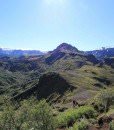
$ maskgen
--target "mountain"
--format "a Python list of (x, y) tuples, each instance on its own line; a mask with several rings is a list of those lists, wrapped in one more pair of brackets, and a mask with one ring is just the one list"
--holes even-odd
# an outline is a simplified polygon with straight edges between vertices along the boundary
[(107, 58), (114, 57), (114, 48), (104, 48), (100, 50), (87, 51), (86, 53), (89, 54), (91, 54), (95, 56), (96, 58), (101, 60), (105, 58)]
[(113, 69), (114, 67), (114, 57), (109, 57), (111, 58), (105, 58), (104, 61), (105, 64), (111, 66)]
[(43, 55), (44, 53), (40, 51), (36, 50), (16, 50), (4, 49), (0, 48), (0, 56), (11, 56), (15, 57), (26, 56), (39, 55)]
[[(87, 54), (93, 55), (99, 60), (104, 60), (102, 59), (107, 58), (114, 57), (114, 48), (103, 48), (98, 50), (88, 51), (80, 51), (75, 47), (72, 46), (72, 45), (65, 43), (61, 43), (63, 44), (60, 44), (57, 48), (52, 51), (49, 51), (48, 54), (50, 54), (54, 56), (54, 59), (59, 53), (60, 55), (59, 54), (58, 58), (67, 53), (68, 54), (82, 54), (86, 55), (84, 54), (89, 55)], [(0, 56), (18, 57), (25, 56), (34, 56), (43, 55), (46, 53), (41, 52), (43, 51), (35, 50), (16, 50), (4, 49), (0, 48)]]
[(76, 48), (66, 43), (64, 43), (62, 44), (52, 51), (47, 53), (44, 55), (29, 56), (13, 57), (4, 56), (0, 57), (0, 67), (2, 67), (2, 68), (12, 72), (16, 72), (18, 71), (22, 72), (35, 71), (35, 70), (39, 71), (39, 73), (43, 72), (47, 70), (55, 71), (56, 70), (67, 70), (79, 68), (85, 65), (90, 65), (97, 64), (100, 62), (94, 57), (96, 56), (84, 54), (84, 52), (80, 51)]
[(74, 47), (71, 45), (67, 43), (63, 43), (59, 45), (56, 49), (49, 53), (57, 53), (61, 52), (68, 53), (76, 53), (74, 54), (81, 52), (75, 47)]
[[(81, 96), (82, 100), (84, 96), (80, 93), (85, 93), (89, 96), (85, 97), (88, 99), (88, 97), (92, 97), (92, 92), (94, 91), (95, 93), (101, 89), (109, 87), (114, 85), (114, 79), (113, 81), (114, 71), (113, 73), (114, 62), (113, 58), (105, 58), (104, 61), (99, 61), (94, 55), (85, 53), (86, 52), (81, 51), (67, 43), (62, 43), (55, 49), (54, 50), (44, 54), (44, 55), (27, 56), (15, 57), (10, 55), (10, 57), (8, 56), (4, 56), (0, 57), (0, 94), (3, 95), (5, 94), (16, 99), (25, 98), (32, 95), (38, 95), (38, 91), (40, 93), (38, 97), (42, 97), (42, 99), (44, 94), (45, 96), (45, 92), (49, 92), (46, 94), (46, 98), (49, 98), (52, 94), (55, 99), (56, 95), (61, 101), (68, 91), (71, 95), (73, 90), (73, 92), (77, 99)], [(69, 87), (73, 88), (71, 91), (71, 88), (69, 91)], [(79, 92), (79, 95), (77, 95), (77, 92)]]
[[(29, 96), (32, 94), (37, 93), (37, 91), (43, 93), (43, 89), (46, 92), (48, 88), (49, 90), (48, 96), (50, 96), (53, 92), (56, 93), (56, 89), (60, 94), (62, 90), (61, 88), (55, 88), (58, 87), (62, 87), (62, 89), (64, 85), (61, 84), (67, 84), (66, 86), (73, 86), (77, 91), (77, 86), (78, 88), (82, 87), (83, 89), (82, 88), (83, 92), (85, 88), (89, 86), (92, 88), (93, 84), (95, 88), (95, 86), (106, 87), (103, 83), (106, 80), (104, 78), (102, 82), (102, 78), (100, 76), (101, 80), (99, 82), (98, 78), (94, 79), (93, 78), (97, 72), (92, 71), (94, 68), (99, 69), (99, 66), (98, 68), (100, 62), (96, 59), (94, 55), (89, 54), (85, 54), (85, 53), (72, 46), (71, 45), (66, 43), (62, 43), (62, 44), (52, 51), (49, 52), (43, 55), (14, 57), (10, 56), (8, 56), (0, 57), (0, 74), (1, 72), (0, 79), (0, 92), (1, 94), (5, 94), (15, 98), (16, 99)], [(64, 92), (63, 90), (63, 97), (68, 90), (69, 91), (68, 87), (66, 87)], [(55, 72), (54, 74), (44, 75), (44, 74), (48, 72)], [(102, 65), (101, 73), (103, 73), (104, 70)], [(60, 79), (60, 84), (59, 81), (55, 79)], [(96, 79), (97, 80), (97, 84), (95, 84)], [(47, 80), (51, 82), (48, 84)], [(92, 81), (92, 84), (90, 85), (90, 81)], [(42, 78), (39, 77), (43, 77), (43, 81), (41, 80)], [(55, 81), (56, 85), (53, 85)], [(56, 78), (51, 78), (55, 76)], [(83, 79), (83, 81), (79, 80)], [(39, 83), (41, 83), (40, 87)], [(42, 97), (42, 95), (39, 96)]]
[[(24, 103), (20, 103), (17, 105), (15, 103), (16, 109), (16, 113), (18, 109), (25, 112), (26, 109), (23, 108), (27, 107), (30, 111), (31, 106), (35, 108), (34, 110), (37, 111), (34, 103), (42, 99), (46, 99), (47, 102), (52, 106), (53, 110), (53, 114), (55, 118), (61, 115), (61, 118), (58, 118), (61, 123), (58, 128), (62, 128), (67, 127), (63, 125), (72, 124), (73, 126), (72, 119), (74, 119), (74, 114), (76, 114), (76, 122), (79, 117), (80, 121), (83, 116), (85, 121), (86, 117), (89, 123), (90, 121), (90, 128), (96, 126), (96, 122), (99, 122), (100, 115), (106, 114), (112, 117), (112, 113), (106, 113), (106, 111), (114, 113), (113, 107), (114, 103), (112, 103), (112, 97), (114, 100), (114, 57), (111, 55), (108, 57), (101, 56), (96, 58), (91, 52), (85, 52), (81, 51), (67, 43), (62, 43), (55, 49), (43, 55), (31, 55), (25, 56), (22, 52), (20, 57), (16, 56), (8, 55), (0, 56), (0, 113), (5, 106), (3, 103), (7, 97), (13, 101), (23, 101), (25, 98)], [(95, 112), (95, 119), (92, 121), (91, 110)], [(19, 53), (13, 53), (16, 55), (20, 55), (20, 50)], [(36, 101), (31, 99), (32, 97), (36, 98)], [(23, 104), (25, 107), (20, 107), (21, 104)], [(30, 103), (29, 107), (25, 106)], [(76, 107), (76, 109), (72, 109), (72, 107)], [(108, 117), (103, 117), (104, 120)], [(30, 104), (32, 100), (33, 105)], [(106, 105), (102, 104), (106, 102)], [(85, 112), (87, 108), (87, 114)], [(107, 104), (107, 109), (105, 108)], [(69, 112), (70, 109), (71, 115)], [(97, 130), (99, 129), (94, 128)], [(28, 121), (28, 115), (27, 118)], [(37, 115), (38, 111), (36, 114)]]
[(85, 54), (84, 52), (80, 51), (76, 48), (72, 46), (71, 45), (66, 43), (61, 43), (63, 44), (60, 44), (57, 48), (50, 52), (46, 55), (45, 56), (45, 62), (49, 65), (60, 66), (62, 67), (63, 65), (65, 69), (66, 65), (69, 69), (70, 66), (79, 67), (83, 66), (85, 64), (91, 63), (95, 64), (93, 63), (98, 63), (98, 61), (93, 55)]

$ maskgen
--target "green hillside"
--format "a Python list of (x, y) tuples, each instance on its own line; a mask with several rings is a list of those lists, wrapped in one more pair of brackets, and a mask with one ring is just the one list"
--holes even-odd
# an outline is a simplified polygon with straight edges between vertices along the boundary
[[(80, 130), (78, 127), (81, 125), (88, 128), (87, 130), (91, 129), (92, 130), (101, 118), (108, 128), (110, 122), (104, 120), (109, 120), (109, 116), (112, 120), (114, 112), (114, 77), (113, 61), (112, 63), (113, 58), (105, 59), (105, 61), (100, 61), (96, 59), (93, 55), (87, 55), (75, 48), (68, 44), (62, 44), (53, 51), (49, 52), (43, 56), (31, 56), (15, 58), (11, 57), (0, 57), (0, 105), (1, 103), (0, 110), (0, 114), (4, 116), (10, 109), (15, 114), (23, 113), (25, 109), (28, 113), (28, 121), (26, 116), (24, 119), (25, 123), (29, 124), (33, 117), (35, 121), (35, 117), (39, 112), (37, 114), (37, 106), (40, 111), (40, 105), (42, 106), (42, 101), (46, 108), (51, 109), (52, 116), (50, 118), (54, 118), (56, 123), (53, 128), (59, 128), (59, 130), (63, 130), (63, 128), (67, 130), (67, 126), (73, 130)], [(18, 130), (27, 130), (32, 128), (28, 125), (26, 129), (24, 125), (23, 128)], [(52, 108), (48, 108), (49, 107), (46, 103), (47, 100), (49, 104)], [(31, 116), (31, 112), (36, 112), (35, 115)], [(34, 122), (33, 128), (38, 122)], [(4, 122), (4, 121), (1, 116), (0, 120)], [(23, 116), (18, 115), (19, 119)], [(11, 115), (15, 117), (14, 118), (16, 121), (15, 115)], [(44, 109), (44, 112), (48, 113)], [(102, 128), (106, 126), (103, 125)], [(78, 125), (76, 124), (78, 121)]]

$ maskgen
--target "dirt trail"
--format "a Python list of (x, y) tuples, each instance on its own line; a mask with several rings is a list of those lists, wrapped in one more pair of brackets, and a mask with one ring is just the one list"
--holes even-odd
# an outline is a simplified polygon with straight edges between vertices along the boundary
[[(103, 124), (105, 125), (101, 128), (96, 126), (90, 126), (88, 130), (109, 130), (109, 125), (107, 124)], [(65, 129), (56, 129), (59, 130), (67, 130)]]
[(88, 130), (109, 130), (109, 125), (108, 124), (104, 124), (104, 126), (102, 128), (93, 126), (90, 126)]

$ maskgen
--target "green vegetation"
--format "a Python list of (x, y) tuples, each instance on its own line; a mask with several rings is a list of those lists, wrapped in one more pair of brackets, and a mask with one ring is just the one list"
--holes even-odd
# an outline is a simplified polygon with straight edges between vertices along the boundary
[(103, 108), (106, 113), (109, 109), (111, 105), (114, 105), (114, 90), (112, 89), (108, 89), (103, 91), (102, 90), (99, 94), (98, 93), (94, 99), (95, 105), (98, 106), (98, 110), (100, 111), (100, 107), (102, 107), (102, 110)]
[(3, 130), (27, 130), (31, 129), (38, 130), (55, 130), (55, 122), (53, 116), (51, 107), (47, 104), (45, 100), (43, 100), (39, 102), (35, 100), (31, 99), (30, 100), (26, 100), (17, 105), (17, 104), (15, 105), (11, 103), (8, 101), (5, 102), (4, 107), (2, 111), (0, 111), (0, 129)]
[(114, 130), (114, 122), (113, 120), (110, 124), (110, 130)]
[(91, 118), (95, 118), (97, 115), (96, 111), (92, 108), (94, 107), (88, 106), (83, 106), (81, 107), (80, 107), (76, 109), (70, 109), (64, 112), (59, 115), (58, 115), (57, 119), (58, 121), (58, 125), (59, 127), (63, 126), (67, 126), (66, 127), (71, 123), (75, 122), (80, 119), (83, 118), (87, 118), (87, 119)]
[(80, 122), (76, 122), (73, 126), (73, 130), (87, 130), (88, 128), (89, 122), (87, 120), (83, 120)]
[[(113, 118), (114, 114), (114, 70), (111, 65), (105, 62), (101, 63), (95, 57), (91, 55), (86, 55), (76, 49), (76, 52), (74, 53), (75, 49), (71, 47), (67, 50), (62, 48), (67, 44), (63, 44), (61, 49), (61, 46), (53, 51), (43, 56), (32, 56), (13, 58), (15, 57), (0, 57), (0, 130), (55, 130), (55, 128), (67, 128), (73, 130), (86, 130), (90, 125), (94, 128), (98, 124), (100, 117), (111, 119)], [(73, 108), (73, 100), (77, 101), (77, 105)], [(113, 130), (113, 122), (110, 122), (110, 130)], [(105, 123), (108, 124), (111, 120)], [(33, 99), (37, 97), (37, 100)], [(5, 96), (9, 99), (3, 97)], [(34, 97), (31, 99), (32, 95)], [(106, 61), (109, 62), (109, 60)]]

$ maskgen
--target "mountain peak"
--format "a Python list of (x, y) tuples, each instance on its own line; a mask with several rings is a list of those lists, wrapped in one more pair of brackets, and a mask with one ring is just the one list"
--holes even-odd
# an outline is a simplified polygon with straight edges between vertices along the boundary
[(71, 45), (67, 43), (63, 43), (59, 45), (54, 51), (55, 52), (60, 52), (71, 53), (75, 53), (79, 52), (79, 50)]
[(73, 46), (67, 43), (62, 43), (57, 47), (62, 47), (71, 46)]

